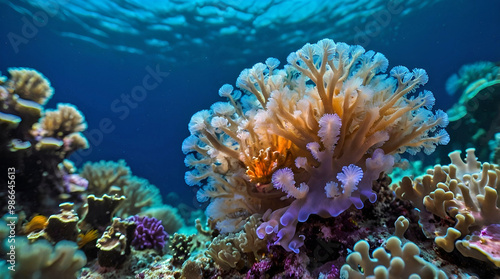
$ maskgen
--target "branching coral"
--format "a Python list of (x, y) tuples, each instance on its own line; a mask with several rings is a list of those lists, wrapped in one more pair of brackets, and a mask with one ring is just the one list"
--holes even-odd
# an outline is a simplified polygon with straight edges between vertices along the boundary
[[(487, 229), (491, 237), (490, 242), (494, 243), (493, 239), (500, 237), (497, 230), (490, 226), (500, 225), (500, 200), (497, 193), (500, 189), (500, 170), (498, 166), (487, 163), (482, 164), (476, 160), (474, 149), (468, 149), (465, 163), (460, 157), (460, 152), (456, 151), (449, 154), (452, 164), (445, 166), (437, 165), (432, 169), (428, 170), (426, 174), (413, 180), (406, 176), (398, 185), (392, 185), (397, 197), (412, 201), (413, 205), (420, 211), (420, 223), (425, 234), (429, 237), (435, 238), (436, 244), (448, 252), (454, 251), (455, 241), (470, 235), (475, 235), (474, 240), (478, 239), (479, 231)], [(469, 245), (463, 241), (459, 241), (456, 245), (461, 247), (460, 252), (472, 249), (482, 250), (479, 246)], [(464, 249), (465, 244), (470, 249)], [(486, 243), (487, 236), (483, 235)], [(463, 255), (469, 255), (473, 252), (467, 253)]]
[(22, 98), (27, 100), (31, 100), (39, 104), (44, 105), (51, 97), (53, 93), (53, 89), (50, 85), (50, 82), (40, 73), (35, 70), (31, 69), (23, 68), (9, 68), (8, 71), (11, 77), (7, 84), (9, 87), (13, 88), (13, 92), (18, 95)]
[(326, 39), (312, 45), (308, 44), (288, 56), (288, 63), (283, 70), (278, 70), (279, 60), (272, 58), (243, 71), (236, 82), (243, 92), (235, 91), (231, 85), (223, 85), (218, 93), (229, 101), (212, 104), (211, 109), (198, 112), (193, 115), (189, 124), (191, 135), (183, 142), (182, 149), (186, 155), (185, 164), (193, 169), (185, 174), (187, 185), (203, 185), (196, 195), (200, 202), (210, 201), (206, 214), (215, 221), (220, 232), (231, 232), (241, 228), (246, 218), (254, 213), (265, 213), (264, 222), (258, 229), (258, 235), (262, 238), (267, 234), (276, 233), (280, 244), (287, 250), (298, 252), (298, 248), (303, 245), (303, 236), (296, 235), (296, 224), (307, 220), (312, 213), (325, 217), (336, 216), (354, 204), (357, 208), (361, 208), (365, 199), (375, 202), (376, 195), (372, 190), (372, 183), (383, 172), (388, 172), (393, 166), (394, 154), (406, 152), (413, 154), (422, 150), (428, 154), (439, 144), (446, 144), (449, 139), (447, 133), (440, 128), (447, 125), (447, 115), (441, 111), (433, 114), (430, 110), (434, 102), (433, 94), (428, 91), (413, 95), (414, 91), (429, 80), (423, 69), (410, 70), (402, 66), (392, 68), (389, 78), (384, 73), (389, 63), (382, 54)]
[(86, 130), (86, 125), (84, 117), (80, 111), (73, 106), (69, 104), (58, 104), (57, 110), (46, 110), (44, 117), (40, 121), (40, 128), (43, 129), (45, 135), (49, 137), (57, 136), (62, 138), (70, 134), (80, 132)]
[(88, 192), (98, 197), (100, 197), (105, 194), (110, 194), (119, 193), (126, 184), (131, 173), (130, 168), (126, 164), (124, 160), (121, 160), (117, 162), (103, 161), (92, 163), (89, 162), (85, 163), (79, 175), (89, 181)]

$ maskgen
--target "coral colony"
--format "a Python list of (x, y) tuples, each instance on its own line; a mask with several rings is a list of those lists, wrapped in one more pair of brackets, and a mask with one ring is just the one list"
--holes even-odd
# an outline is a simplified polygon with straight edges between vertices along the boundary
[[(17, 199), (24, 203), (8, 206), (8, 195), (2, 195), (2, 212), (0, 238), (4, 243), (5, 261), (0, 262), (0, 278), (247, 278), (475, 278), (492, 278), (500, 275), (500, 198), (500, 168), (494, 163), (480, 163), (474, 149), (467, 149), (463, 160), (459, 151), (450, 152), (450, 165), (436, 165), (423, 172), (414, 161), (414, 175), (405, 174), (401, 169), (407, 162), (401, 154), (433, 153), (438, 145), (446, 145), (451, 140), (445, 129), (449, 121), (446, 112), (432, 109), (435, 99), (431, 92), (417, 90), (429, 80), (424, 70), (396, 66), (387, 72), (388, 61), (382, 54), (325, 39), (290, 54), (284, 67), (273, 57), (242, 71), (236, 82), (237, 89), (226, 83), (218, 92), (224, 100), (194, 114), (188, 126), (191, 134), (182, 144), (187, 170), (184, 181), (197, 189), (197, 200), (206, 205), (205, 216), (163, 204), (158, 189), (145, 179), (134, 176), (124, 161), (87, 163), (79, 170), (68, 158), (73, 151), (88, 147), (82, 132), (87, 128), (83, 114), (72, 105), (60, 103), (55, 111), (43, 107), (54, 92), (47, 79), (33, 69), (8, 69), (9, 77), (0, 79), (0, 149), (2, 167), (15, 169)], [(496, 65), (485, 63), (464, 69), (447, 83), (453, 93), (463, 91), (468, 98), (497, 90), (500, 79)], [(497, 141), (491, 143), (494, 159), (500, 154)], [(463, 112), (462, 101), (452, 110)], [(26, 175), (28, 169), (38, 170)]]
[(185, 162), (194, 169), (186, 173), (187, 185), (203, 184), (197, 195), (199, 202), (211, 201), (206, 212), (222, 233), (238, 231), (246, 217), (256, 213), (263, 214), (264, 222), (257, 229), (258, 237), (263, 238), (268, 234), (276, 234), (276, 242), (288, 251), (298, 252), (304, 241), (304, 236), (295, 233), (298, 222), (306, 222), (313, 213), (325, 218), (337, 216), (352, 205), (360, 210), (365, 199), (375, 203), (377, 196), (371, 186), (382, 174), (392, 170), (396, 154), (407, 152), (414, 154), (422, 150), (427, 154), (432, 153), (437, 145), (448, 143), (449, 137), (442, 128), (448, 124), (447, 116), (443, 111), (431, 112), (435, 97), (428, 91), (411, 94), (428, 81), (427, 73), (421, 69), (410, 71), (403, 66), (393, 67), (388, 78), (384, 73), (389, 65), (387, 59), (382, 54), (326, 39), (314, 44), (309, 44), (288, 56), (288, 65), (278, 70), (279, 61), (272, 58), (243, 71), (236, 81), (241, 92), (225, 84), (218, 93), (229, 100), (213, 104), (210, 110), (204, 110), (194, 114), (189, 124), (191, 136), (183, 142), (183, 151), (188, 154)]

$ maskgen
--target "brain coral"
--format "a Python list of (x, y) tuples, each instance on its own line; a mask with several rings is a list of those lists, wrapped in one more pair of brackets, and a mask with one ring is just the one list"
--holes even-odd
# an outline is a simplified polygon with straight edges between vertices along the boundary
[(356, 208), (363, 208), (363, 200), (375, 201), (376, 195), (372, 190), (372, 184), (382, 172), (390, 171), (394, 163), (394, 154), (406, 152), (414, 154), (422, 150), (427, 154), (433, 152), (437, 144), (446, 144), (450, 139), (442, 128), (448, 124), (447, 115), (439, 109), (435, 114), (430, 111), (435, 99), (430, 91), (425, 91), (415, 94), (416, 89), (428, 81), (427, 73), (421, 69), (409, 70), (402, 66), (394, 67), (387, 76), (388, 60), (381, 54), (325, 39), (315, 44), (308, 44), (288, 56), (288, 64), (282, 69), (278, 69), (279, 61), (274, 58), (267, 59), (265, 64), (257, 63), (250, 69), (243, 70), (237, 80), (237, 85), (242, 91), (236, 90), (230, 85), (222, 86), (218, 94), (228, 102), (217, 102), (208, 110), (199, 111), (193, 115), (189, 124), (190, 136), (183, 141), (182, 149), (187, 155), (184, 163), (192, 169), (184, 177), (189, 186), (199, 185), (198, 201), (209, 202), (206, 212), (222, 233), (240, 230), (245, 219), (255, 213), (264, 213), (264, 223), (257, 228), (258, 236), (262, 238), (267, 234), (277, 234), (277, 242), (288, 251), (297, 251), (303, 244), (304, 236), (296, 234), (296, 223), (306, 221), (312, 213), (326, 218), (336, 216), (354, 204)]

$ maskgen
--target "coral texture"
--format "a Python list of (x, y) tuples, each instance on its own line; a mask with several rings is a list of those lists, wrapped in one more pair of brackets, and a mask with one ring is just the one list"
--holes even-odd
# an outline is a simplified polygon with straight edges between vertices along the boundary
[(137, 227), (134, 233), (134, 237), (131, 244), (134, 248), (138, 250), (151, 249), (155, 249), (159, 251), (162, 251), (166, 239), (168, 239), (168, 235), (165, 231), (161, 221), (154, 218), (136, 216), (132, 216), (126, 219), (135, 223)]
[(86, 263), (86, 258), (84, 253), (80, 251), (75, 243), (70, 241), (59, 241), (54, 247), (45, 240), (37, 241), (36, 243), (30, 244), (17, 238), (16, 243), (16, 270), (13, 274), (13, 279), (38, 278), (66, 278), (68, 279), (77, 278), (76, 274)]
[(102, 233), (106, 228), (112, 221), (112, 219), (119, 205), (124, 202), (125, 198), (124, 196), (111, 196), (106, 194), (99, 198), (94, 195), (87, 195), (87, 203), (84, 209), (85, 209), (86, 213), (84, 219), (79, 222), (78, 226), (82, 231), (87, 232), (93, 229), (97, 229)]
[(8, 71), (11, 77), (7, 84), (9, 87), (14, 88), (13, 93), (24, 99), (34, 101), (39, 104), (43, 105), (52, 97), (53, 93), (53, 89), (51, 86), (49, 81), (40, 73), (35, 70), (26, 68), (9, 68)]
[(186, 183), (191, 186), (201, 185), (196, 197), (202, 202), (211, 201), (206, 211), (222, 233), (241, 229), (245, 218), (255, 213), (265, 213), (264, 222), (257, 230), (261, 239), (267, 234), (277, 234), (279, 243), (288, 251), (298, 252), (304, 241), (303, 236), (295, 234), (297, 222), (305, 222), (312, 213), (324, 217), (337, 216), (352, 205), (362, 209), (365, 198), (374, 203), (376, 195), (372, 190), (372, 183), (384, 172), (391, 171), (395, 154), (406, 152), (414, 154), (422, 150), (429, 155), (438, 144), (446, 144), (450, 138), (442, 128), (449, 122), (444, 111), (430, 112), (435, 99), (430, 91), (412, 94), (429, 79), (422, 68), (409, 71), (406, 67), (398, 66), (392, 69), (389, 78), (385, 73), (389, 61), (381, 54), (325, 39), (315, 44), (308, 44), (288, 56), (288, 64), (282, 70), (278, 70), (279, 60), (271, 58), (241, 72), (236, 84), (243, 92), (236, 90), (230, 85), (223, 85), (218, 93), (229, 101), (214, 103), (210, 109), (194, 113), (189, 124), (191, 135), (183, 142), (182, 149), (186, 155), (185, 164), (193, 169), (185, 174)]
[[(489, 242), (491, 246), (495, 246), (495, 242), (500, 237), (499, 230), (494, 228), (500, 224), (500, 200), (497, 193), (500, 189), (500, 169), (495, 165), (487, 163), (481, 163), (477, 161), (473, 149), (468, 149), (465, 161), (460, 158), (460, 150), (450, 153), (451, 164), (443, 166), (437, 165), (432, 169), (427, 170), (427, 174), (413, 179), (406, 177), (397, 185), (392, 185), (397, 197), (411, 201), (420, 212), (420, 224), (427, 237), (435, 238), (435, 243), (449, 253), (455, 249), (455, 241), (472, 235), (472, 243), (483, 237), (483, 244)], [(490, 254), (491, 249), (469, 244), (470, 236), (462, 241), (458, 241), (456, 245), (460, 247), (459, 251), (468, 256), (473, 256), (482, 260), (498, 258), (497, 252)], [(468, 250), (477, 249), (475, 255)], [(482, 257), (476, 255), (487, 254)], [(498, 260), (493, 261), (498, 265)]]
[(447, 278), (446, 274), (442, 271), (438, 270), (437, 267), (419, 257), (420, 251), (417, 245), (411, 242), (407, 242), (403, 247), (401, 241), (398, 237), (390, 237), (387, 241), (386, 248), (389, 252), (382, 248), (375, 249), (370, 258), (369, 251), (369, 244), (364, 240), (357, 242), (354, 248), (354, 252), (348, 256), (346, 260), (347, 263), (341, 268), (340, 275), (342, 279), (352, 278), (356, 279), (361, 278), (386, 278), (390, 279), (405, 278), (427, 278), (442, 279)]
[(99, 249), (98, 254), (98, 262), (101, 267), (120, 267), (130, 254), (131, 252), (130, 246), (133, 238), (136, 225), (132, 222), (120, 220), (120, 218), (113, 218), (113, 222), (106, 230), (102, 236), (97, 241), (96, 247)]
[(159, 190), (156, 186), (149, 184), (148, 180), (134, 176), (123, 159), (117, 162), (107, 161), (103, 161), (92, 163), (88, 162), (83, 167), (80, 176), (89, 181), (88, 188), (88, 192), (98, 197), (105, 194), (112, 195), (122, 195), (126, 197), (116, 209), (116, 216), (124, 218), (137, 214), (143, 210), (153, 207), (161, 206), (162, 202)]
[(165, 230), (168, 234), (172, 234), (178, 231), (182, 227), (184, 226), (184, 222), (182, 218), (179, 214), (177, 208), (167, 205), (163, 205), (159, 206), (155, 206), (141, 211), (138, 215), (141, 216), (145, 216), (155, 218), (161, 221), (163, 226)]
[(229, 270), (232, 268), (240, 269), (244, 267), (249, 267), (259, 258), (259, 254), (266, 250), (267, 241), (257, 237), (256, 232), (256, 227), (260, 224), (258, 215), (252, 215), (244, 226), (244, 230), (235, 234), (222, 235), (222, 234), (214, 238), (207, 249), (206, 254), (216, 262), (222, 269)]
[(58, 104), (57, 110), (46, 110), (44, 117), (40, 121), (40, 126), (45, 132), (45, 136), (52, 137), (56, 136), (60, 137), (64, 137), (72, 133), (84, 131), (86, 128), (86, 124), (83, 116), (81, 112), (77, 110), (74, 106), (67, 104)]
[(33, 232), (28, 235), (28, 239), (33, 241), (42, 238), (44, 238), (53, 243), (56, 243), (60, 241), (65, 240), (76, 241), (79, 231), (77, 224), (79, 219), (75, 212), (73, 208), (75, 204), (69, 203), (60, 204), (61, 213), (54, 215), (52, 215), (48, 218), (47, 223), (42, 231)]

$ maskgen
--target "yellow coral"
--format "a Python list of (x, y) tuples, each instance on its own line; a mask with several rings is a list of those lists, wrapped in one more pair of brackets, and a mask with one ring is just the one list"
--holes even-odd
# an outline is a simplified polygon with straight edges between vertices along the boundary
[(40, 126), (44, 131), (44, 135), (49, 137), (53, 137), (62, 138), (70, 134), (83, 131), (86, 129), (86, 125), (83, 114), (77, 109), (73, 106), (68, 104), (58, 104), (57, 110), (47, 110), (44, 115), (40, 121)]
[(36, 215), (38, 216), (34, 216), (28, 223), (23, 226), (23, 231), (25, 234), (29, 234), (29, 233), (42, 230), (46, 227), (48, 223), (47, 222), (48, 220), (46, 216), (40, 215)]
[(11, 76), (10, 80), (8, 82), (8, 86), (13, 89), (13, 92), (21, 97), (21, 98), (37, 102), (39, 104), (44, 105), (53, 94), (53, 89), (50, 85), (50, 82), (40, 73), (33, 69), (23, 68), (9, 68), (8, 71)]
[(290, 141), (278, 136), (277, 139), (277, 146), (269, 147), (265, 149), (260, 149), (257, 156), (252, 157), (251, 160), (247, 160), (246, 167), (247, 165), (247, 169), (246, 173), (250, 179), (251, 183), (266, 184), (271, 182), (271, 177), (275, 170), (284, 166), (288, 166), (292, 163), (290, 154), (290, 150), (292, 143)]
[(87, 244), (88, 243), (98, 238), (98, 232), (95, 228), (94, 230), (91, 230), (84, 234), (79, 234), (77, 243), (79, 248), (81, 248)]

